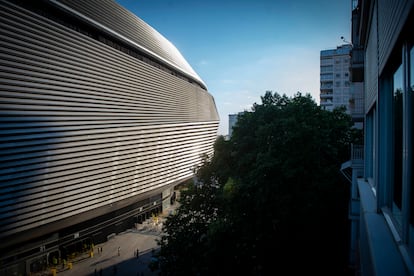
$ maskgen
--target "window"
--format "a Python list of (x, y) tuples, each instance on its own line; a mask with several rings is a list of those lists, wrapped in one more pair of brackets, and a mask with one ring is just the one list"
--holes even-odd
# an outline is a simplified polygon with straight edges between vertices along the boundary
[(333, 76), (333, 74), (331, 73), (325, 73), (320, 75), (320, 80), (332, 80)]
[[(407, 264), (409, 259), (414, 263), (414, 161), (414, 69), (414, 39), (411, 28), (413, 17), (398, 37), (398, 42), (393, 46), (377, 83), (378, 95), (375, 105), (377, 116), (372, 121), (367, 113), (366, 117), (367, 129), (365, 140), (368, 146), (373, 145), (374, 156), (370, 156), (370, 148), (366, 148), (366, 152), (369, 157), (365, 173), (367, 179), (372, 172), (376, 183), (376, 195), (377, 207), (383, 211), (385, 218), (402, 253), (406, 251)], [(369, 136), (374, 129), (373, 139)], [(375, 160), (372, 166), (370, 166), (370, 160)]]
[(402, 162), (403, 154), (402, 156), (403, 148), (403, 95), (404, 91), (403, 78), (403, 68), (401, 64), (394, 73), (393, 76), (393, 144), (393, 157), (394, 161), (393, 176), (393, 203), (392, 210), (395, 217), (397, 221), (401, 224), (400, 217), (401, 217), (402, 197)]
[(414, 226), (414, 180), (413, 182), (414, 176), (414, 161), (412, 156), (413, 154), (414, 134), (414, 45), (409, 52), (409, 89), (407, 97), (410, 104), (409, 107), (410, 108), (409, 117), (411, 118), (411, 122), (408, 123), (411, 128), (411, 132), (410, 130), (411, 137), (409, 137), (409, 142), (411, 146), (409, 153), (411, 157), (410, 161), (411, 165), (410, 171), (411, 173), (409, 181), (410, 181), (410, 219), (410, 224)]
[[(375, 156), (375, 150), (376, 142), (375, 138), (376, 128), (375, 119), (377, 115), (375, 105), (369, 112), (366, 117), (365, 142), (365, 153), (364, 155), (366, 156), (365, 161), (365, 174), (367, 178), (369, 178), (373, 179), (374, 175), (374, 165), (376, 161)], [(376, 182), (375, 181), (371, 181), (375, 186)]]
[(401, 45), (394, 50), (389, 61), (389, 65), (384, 76), (381, 77), (381, 89), (380, 94), (383, 99), (379, 106), (382, 113), (387, 115), (380, 118), (378, 136), (379, 167), (377, 172), (378, 182), (383, 184), (378, 188), (383, 190), (384, 196), (379, 199), (382, 206), (386, 206), (392, 215), (393, 223), (401, 238), (404, 242), (408, 243), (410, 248), (414, 249), (414, 195), (411, 172), (413, 169), (412, 158), (413, 146), (413, 128), (414, 120), (413, 115), (412, 76), (413, 48), (406, 42)]
[(333, 66), (331, 65), (327, 65), (329, 66), (321, 66), (321, 73), (332, 72), (333, 70)]
[[(394, 51), (393, 56), (390, 60), (390, 67), (388, 73), (384, 76), (382, 84), (383, 94), (383, 106), (382, 111), (389, 114), (381, 120), (381, 124), (386, 130), (380, 131), (379, 135), (384, 135), (383, 142), (379, 144), (382, 151), (378, 177), (384, 179), (384, 183), (387, 187), (384, 191), (389, 194), (386, 197), (385, 204), (391, 212), (394, 224), (401, 238), (414, 253), (414, 188), (412, 172), (414, 168), (413, 162), (414, 118), (414, 101), (413, 89), (414, 67), (414, 52), (412, 44), (405, 43)], [(390, 139), (386, 138), (387, 134)]]
[(409, 224), (408, 245), (411, 251), (414, 251), (414, 162), (413, 157), (414, 149), (413, 145), (414, 135), (414, 47), (411, 42), (411, 47), (408, 52), (408, 56), (407, 61), (408, 65), (406, 67), (408, 71), (406, 75), (408, 77), (407, 84), (406, 100), (407, 104), (405, 105), (407, 109), (406, 116), (408, 121), (406, 125), (408, 129), (407, 128), (406, 137), (407, 144), (406, 151), (406, 160), (408, 169), (408, 173), (405, 174), (407, 186), (409, 187), (409, 204), (410, 208), (409, 213)]

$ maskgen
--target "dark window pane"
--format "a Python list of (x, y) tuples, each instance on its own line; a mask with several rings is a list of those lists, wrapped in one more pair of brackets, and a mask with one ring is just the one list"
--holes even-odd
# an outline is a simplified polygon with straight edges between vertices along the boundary
[[(409, 116), (409, 125), (411, 126), (411, 145), (413, 145), (414, 141), (412, 141), (412, 139), (414, 139), (414, 105), (414, 47), (412, 47), (409, 54), (410, 58), (409, 59), (409, 71), (410, 69), (409, 75), (410, 79), (409, 80), (409, 85), (411, 89), (408, 99), (411, 101), (411, 110), (408, 111), (411, 112), (411, 116)], [(413, 182), (414, 176), (414, 161), (412, 156), (411, 158), (411, 177), (410, 182), (411, 180), (410, 186), (411, 184), (410, 206), (410, 222), (413, 226), (414, 224), (414, 180)], [(414, 152), (409, 153), (412, 155), (413, 153)]]
[(401, 64), (394, 74), (393, 79), (393, 87), (394, 109), (394, 174), (394, 182), (393, 199), (396, 206), (401, 210), (402, 196), (402, 161), (403, 127), (403, 86), (403, 81), (402, 68)]

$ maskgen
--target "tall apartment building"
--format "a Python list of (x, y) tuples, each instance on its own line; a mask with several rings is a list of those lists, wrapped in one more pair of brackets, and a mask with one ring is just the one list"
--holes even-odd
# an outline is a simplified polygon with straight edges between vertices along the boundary
[(350, 54), (352, 47), (350, 44), (346, 44), (339, 46), (335, 49), (323, 50), (320, 53), (320, 106), (325, 109), (332, 111), (335, 107), (344, 106), (346, 107), (348, 112), (350, 112), (350, 90)]
[(228, 137), (231, 138), (233, 130), (233, 127), (236, 125), (238, 116), (240, 114), (229, 114), (228, 117), (229, 115), (228, 130)]
[(230, 139), (232, 137), (234, 125), (235, 127), (237, 123), (240, 115), (243, 115), (245, 111), (242, 112), (238, 112), (237, 114), (229, 114), (228, 129), (228, 138)]

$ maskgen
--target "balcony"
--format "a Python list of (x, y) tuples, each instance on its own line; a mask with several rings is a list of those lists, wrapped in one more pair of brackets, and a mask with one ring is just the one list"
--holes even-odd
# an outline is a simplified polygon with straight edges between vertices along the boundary
[(332, 58), (322, 58), (320, 61), (320, 65), (323, 66), (333, 66), (334, 62)]
[(364, 80), (364, 51), (362, 47), (356, 47), (352, 50), (351, 55), (351, 81), (354, 82), (363, 82)]
[(321, 82), (320, 90), (331, 90), (332, 93), (333, 83), (333, 82)]
[(351, 92), (349, 102), (349, 110), (352, 117), (354, 121), (363, 122), (365, 113), (364, 98), (363, 87), (363, 83), (352, 83), (351, 88)]
[(323, 81), (333, 81), (333, 73), (321, 73), (320, 76), (320, 80)]
[(333, 95), (333, 93), (321, 93), (320, 95), (320, 99), (332, 99)]
[(351, 147), (351, 160), (355, 163), (363, 163), (364, 159), (364, 146), (362, 145), (352, 144)]

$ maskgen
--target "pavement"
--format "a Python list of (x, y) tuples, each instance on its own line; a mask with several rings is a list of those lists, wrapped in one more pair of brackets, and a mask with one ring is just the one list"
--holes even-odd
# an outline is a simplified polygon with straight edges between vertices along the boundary
[[(99, 276), (104, 275), (140, 276), (147, 275), (158, 275), (158, 271), (151, 271), (148, 265), (154, 252), (159, 249), (157, 242), (162, 232), (162, 224), (168, 214), (173, 211), (177, 204), (176, 203), (162, 214), (156, 218), (151, 218), (141, 224), (137, 224), (136, 228), (129, 229), (112, 237), (107, 241), (103, 243), (94, 245), (93, 254), (87, 253), (78, 257), (72, 263), (72, 268), (58, 266), (55, 275), (60, 276), (78, 276), (95, 275)], [(139, 250), (138, 259), (136, 255), (136, 250)]]
[[(86, 255), (82, 258), (74, 262), (71, 269), (66, 268), (63, 270), (59, 269), (56, 275), (63, 276), (67, 276), (74, 275), (78, 276), (87, 275), (123, 275), (128, 276), (154, 275), (158, 275), (156, 271), (151, 271), (148, 266), (150, 262), (153, 250), (157, 250), (158, 246), (156, 240), (159, 236), (158, 234), (142, 232), (138, 230), (131, 229), (124, 232), (120, 233), (104, 243), (95, 245), (93, 257)], [(137, 248), (139, 251), (138, 259), (136, 255)], [(98, 252), (100, 247), (103, 252)]]

